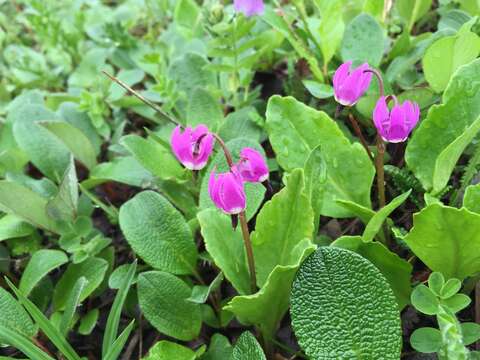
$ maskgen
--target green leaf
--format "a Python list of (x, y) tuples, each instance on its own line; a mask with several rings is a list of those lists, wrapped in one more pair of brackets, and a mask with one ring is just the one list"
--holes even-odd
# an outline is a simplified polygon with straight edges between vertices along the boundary
[(28, 296), (38, 283), (50, 272), (68, 262), (68, 258), (65, 253), (59, 250), (47, 249), (43, 249), (34, 253), (23, 272), (19, 287), (20, 291), (26, 296)]
[(431, 88), (437, 92), (441, 92), (446, 88), (449, 81), (454, 72), (461, 66), (470, 62), (476, 58), (480, 53), (480, 37), (473, 32), (468, 31), (457, 34), (457, 36), (450, 36), (442, 38), (433, 43), (427, 50), (422, 60), (424, 75)]
[(336, 200), (344, 200), (353, 202), (368, 208), (371, 208), (370, 191), (374, 175), (374, 168), (364, 149), (360, 143), (351, 144), (335, 122), (325, 113), (306, 106), (291, 97), (272, 96), (269, 101), (267, 108), (267, 129), (278, 163), (287, 171), (291, 171), (296, 168), (302, 168), (313, 149), (320, 145), (326, 163), (327, 179), (325, 187), (322, 211), (322, 215), (336, 217), (349, 217), (355, 214), (338, 204)]
[(371, 242), (365, 243), (360, 236), (342, 236), (333, 242), (330, 246), (338, 247), (356, 252), (368, 260), (379, 269), (388, 281), (396, 297), (400, 309), (402, 309), (410, 302), (411, 286), (412, 265), (408, 262), (389, 250), (382, 244), (378, 242)]
[(256, 109), (252, 107), (242, 107), (242, 108), (227, 115), (221, 125), (219, 132), (220, 137), (226, 142), (241, 137), (250, 139), (260, 144), (260, 139), (262, 135), (262, 130), (258, 123), (263, 124), (263, 118), (261, 118)]
[(90, 171), (96, 164), (96, 152), (94, 147), (90, 140), (81, 130), (67, 122), (49, 121), (42, 121), (38, 123), (45, 128), (55, 136), (71, 151), (75, 158), (84, 164)]
[[(207, 68), (208, 62), (201, 56), (195, 53), (186, 53), (184, 56), (173, 61), (170, 66), (168, 71), (168, 75), (171, 81), (175, 83), (177, 89), (183, 92), (188, 97), (193, 92), (196, 87), (203, 87), (216, 86), (216, 77), (215, 73)], [(192, 24), (187, 25), (191, 26)]]
[(293, 328), (299, 343), (308, 357), (316, 359), (341, 359), (354, 358), (377, 359), (400, 359), (402, 342), (399, 311), (394, 295), (387, 281), (376, 267), (359, 255), (347, 250), (333, 247), (322, 247), (306, 259), (299, 270), (293, 285), (291, 303), (291, 312)]
[(343, 21), (343, 8), (344, 4), (340, 1), (330, 1), (326, 2), (326, 6), (322, 9), (321, 14), (322, 16), (320, 25), (318, 29), (318, 33), (321, 40), (320, 45), (322, 52), (324, 64), (328, 64), (341, 44), (345, 28), (345, 25)]
[(65, 308), (67, 300), (71, 295), (74, 290), (74, 285), (80, 277), (85, 277), (87, 281), (87, 284), (84, 288), (80, 297), (80, 303), (84, 300), (101, 284), (107, 270), (108, 264), (106, 260), (92, 257), (79, 264), (70, 264), (56, 285), (53, 297), (53, 301), (54, 307), (57, 311)]
[(452, 173), (458, 160), (466, 148), (476, 136), (480, 129), (480, 117), (478, 117), (471, 126), (465, 129), (462, 135), (461, 135), (446, 147), (439, 155), (436, 161), (433, 178), (433, 194), (440, 193), (448, 183)]
[(195, 303), (202, 304), (206, 302), (210, 294), (218, 288), (224, 279), (222, 271), (218, 273), (218, 274), (210, 284), (209, 286), (195, 286), (193, 287), (191, 296), (187, 300)]
[(448, 279), (453, 277), (461, 280), (480, 271), (480, 255), (477, 250), (480, 245), (480, 234), (477, 230), (480, 226), (480, 216), (465, 209), (458, 209), (437, 204), (432, 204), (425, 208), (420, 213), (414, 214), (413, 227), (410, 232), (404, 239), (415, 255), (427, 265), (431, 270), (441, 272)]
[[(476, 60), (461, 67), (456, 71), (443, 95), (443, 104), (431, 106), (426, 118), (415, 131), (407, 146), (405, 158), (409, 168), (421, 182), (424, 188), (428, 191), (434, 187), (434, 175), (436, 171), (447, 171), (449, 165), (444, 169), (440, 169), (441, 164), (437, 165), (437, 160), (450, 144), (465, 133), (468, 128), (476, 121), (480, 114), (480, 109), (477, 105), (480, 101), (480, 60)], [(450, 165), (453, 158), (449, 159), (448, 153), (454, 150), (448, 150), (441, 162), (448, 160)], [(460, 139), (459, 145), (453, 145), (455, 149), (465, 141)], [(441, 186), (437, 179), (437, 189)], [(441, 173), (437, 177), (442, 175), (439, 179), (445, 179)], [(468, 138), (468, 134), (463, 135)]]
[(9, 114), (7, 121), (13, 123), (13, 131), (15, 139), (22, 150), (26, 153), (33, 164), (48, 177), (52, 179), (59, 179), (67, 167), (69, 162), (69, 151), (65, 145), (53, 134), (39, 124), (40, 121), (53, 121), (57, 119), (56, 114), (46, 109), (43, 105), (35, 104), (25, 104)]
[(15, 215), (7, 214), (0, 219), (0, 241), (7, 240), (7, 239), (23, 237), (30, 235), (35, 231), (34, 227), (28, 223), (25, 222), (16, 216)]
[[(206, 171), (201, 184), (199, 204), (200, 210), (206, 209), (215, 206), (209, 195), (208, 188), (209, 174), (216, 168), (217, 173), (229, 171), (229, 169), (222, 151), (219, 151), (210, 163)], [(258, 183), (245, 183), (245, 190), (247, 201), (246, 214), (248, 219), (251, 219), (256, 213), (263, 201), (266, 190), (262, 184)], [(226, 145), (232, 154), (234, 162), (238, 162), (240, 155), (240, 151), (245, 147), (251, 147), (258, 151), (266, 158), (265, 152), (259, 143), (243, 137), (239, 137), (226, 143)]]
[(143, 191), (120, 207), (120, 227), (133, 251), (147, 263), (156, 269), (167, 271), (176, 274), (191, 274), (195, 271), (197, 256), (197, 250), (189, 227), (181, 213), (176, 209), (161, 195), (152, 191)]
[(410, 30), (417, 20), (423, 17), (429, 10), (432, 4), (432, 0), (400, 0), (395, 3), (400, 16), (404, 18), (408, 25), (408, 29)]
[(199, 358), (202, 360), (221, 360), (230, 359), (233, 351), (233, 348), (230, 343), (228, 339), (223, 335), (219, 333), (215, 333), (212, 337), (209, 345), (208, 350), (204, 355)]
[(451, 297), (455, 295), (461, 288), (462, 284), (460, 280), (452, 278), (451, 278), (443, 285), (439, 294), (442, 299), (446, 299)]
[[(0, 324), (0, 337), (1, 341), (10, 345), (14, 347), (20, 351), (31, 359), (40, 360), (55, 360), (48, 355), (35, 345), (26, 337), (15, 331), (10, 328)], [(11, 359), (10, 357), (4, 359)]]
[(196, 357), (196, 353), (189, 348), (166, 340), (162, 340), (153, 345), (148, 354), (143, 360), (194, 360)]
[(0, 325), (12, 330), (28, 338), (34, 337), (37, 333), (37, 328), (23, 308), (14, 298), (11, 294), (4, 289), (0, 287), (0, 312), (2, 315), (0, 318)]
[(248, 294), (250, 291), (250, 281), (242, 234), (240, 229), (233, 230), (230, 218), (216, 209), (207, 209), (198, 213), (197, 217), (201, 228), (201, 233), (203, 237), (207, 251), (212, 257), (215, 263), (222, 271), (225, 276), (228, 280), (240, 294)]
[(129, 324), (122, 332), (112, 345), (109, 352), (107, 353), (103, 359), (104, 360), (117, 360), (132, 330), (135, 322), (135, 320), (132, 320)]
[(48, 201), (46, 208), (47, 214), (53, 219), (68, 222), (73, 222), (77, 216), (78, 198), (79, 198), (78, 191), (78, 181), (73, 158), (71, 158), (71, 162), (66, 170), (56, 195), (52, 199)]
[(371, 209), (355, 203), (350, 201), (341, 200), (337, 200), (337, 204), (343, 207), (347, 210), (349, 211), (357, 217), (358, 217), (366, 226), (376, 213), (375, 211)]
[(411, 301), (413, 306), (419, 311), (425, 314), (430, 315), (435, 315), (438, 313), (440, 304), (435, 294), (426, 286), (420, 283), (413, 291), (411, 297)]
[(231, 360), (246, 360), (244, 359), (266, 360), (265, 355), (260, 345), (255, 337), (254, 337), (250, 332), (246, 331), (241, 334), (236, 343), (233, 349)]
[(79, 356), (58, 330), (42, 312), (27, 298), (7, 279), (6, 280), (11, 289), (12, 289), (19, 300), (42, 331), (64, 356), (69, 360), (81, 360)]
[(474, 184), (476, 185), (471, 185), (466, 188), (463, 200), (463, 206), (467, 209), (472, 212), (479, 213), (480, 215), (480, 184)]
[(276, 266), (270, 274), (265, 283), (257, 293), (250, 295), (237, 296), (232, 299), (224, 309), (234, 313), (240, 322), (246, 325), (255, 325), (259, 327), (263, 336), (269, 339), (273, 338), (276, 330), (280, 322), (288, 309), (289, 305), (291, 286), (296, 273), (303, 259), (315, 250), (315, 246), (311, 245), (310, 247), (306, 248), (296, 264), (288, 266)]
[(85, 336), (90, 335), (95, 327), (97, 323), (100, 314), (99, 309), (95, 308), (95, 309), (90, 310), (85, 316), (81, 318), (79, 327), (78, 328), (78, 333)]
[(0, 183), (0, 205), (3, 210), (16, 216), (36, 226), (52, 232), (56, 232), (56, 227), (54, 221), (48, 217), (46, 212), (47, 200), (28, 188), (13, 182), (2, 180)]
[(415, 330), (412, 334), (410, 338), (410, 343), (413, 348), (418, 351), (424, 353), (433, 353), (438, 352), (442, 344), (442, 340), (440, 331), (438, 329), (429, 327), (424, 327)]
[(371, 219), (368, 223), (364, 231), (362, 238), (364, 242), (371, 242), (377, 234), (381, 228), (384, 222), (391, 213), (398, 207), (403, 204), (410, 194), (412, 190), (410, 190), (405, 193), (396, 197), (392, 201), (377, 212)]
[(160, 332), (164, 334), (180, 340), (188, 341), (197, 337), (200, 331), (201, 323), (201, 318), (200, 305), (187, 301), (191, 293), (191, 289), (181, 280), (172, 274), (158, 271), (149, 271), (139, 275), (137, 287), (140, 307), (146, 319)]
[(480, 324), (475, 323), (471, 322), (465, 322), (460, 324), (462, 331), (463, 338), (463, 342), (465, 346), (472, 344), (480, 339)]
[[(120, 70), (116, 77), (122, 81), (126, 84), (131, 87), (139, 83), (144, 79), (145, 75), (144, 71), (137, 69), (132, 69), (130, 70)], [(126, 95), (127, 91), (122, 87), (113, 81), (110, 86), (109, 91), (108, 101), (113, 102), (119, 100)]]
[(252, 245), (256, 262), (256, 268), (257, 282), (260, 287), (265, 284), (269, 275), (277, 265), (288, 266), (296, 264), (307, 246), (311, 246), (310, 238), (313, 232), (313, 212), (308, 199), (304, 192), (305, 188), (303, 170), (295, 169), (288, 178), (287, 186), (272, 197), (262, 208), (256, 219), (256, 227), (251, 236)]
[(76, 309), (80, 304), (80, 298), (83, 291), (87, 283), (86, 277), (80, 277), (76, 281), (72, 290), (66, 300), (65, 310), (62, 316), (59, 329), (62, 334), (66, 337), (73, 324), (72, 323), (75, 313)]
[(102, 348), (102, 354), (106, 355), (110, 351), (113, 344), (116, 338), (118, 331), (121, 315), (122, 309), (133, 281), (133, 279), (136, 273), (137, 264), (135, 260), (135, 262), (128, 266), (128, 270), (124, 277), (121, 285), (110, 310), (105, 328), (103, 339)]
[(194, 0), (179, 0), (176, 5), (174, 13), (174, 19), (176, 26), (180, 27), (186, 35), (192, 35), (192, 30), (197, 24), (199, 18), (200, 12), (200, 8)]
[(170, 149), (163, 146), (151, 138), (145, 139), (137, 135), (128, 135), (121, 138), (120, 142), (144, 168), (160, 179), (168, 179), (183, 178), (185, 171), (173, 155)]
[(428, 285), (431, 290), (436, 294), (434, 295), (440, 296), (442, 289), (445, 284), (445, 280), (443, 276), (440, 272), (434, 272), (430, 274), (428, 281)]
[(195, 88), (193, 92), (189, 95), (189, 99), (187, 109), (187, 125), (194, 127), (200, 124), (205, 124), (211, 131), (215, 131), (221, 123), (223, 119), (223, 112), (219, 100), (212, 96), (213, 95), (202, 86)]
[(328, 84), (323, 84), (313, 80), (303, 80), (302, 82), (311, 95), (319, 99), (326, 99), (334, 96), (334, 91), (332, 86)]
[(343, 61), (352, 61), (356, 63), (360, 63), (367, 62), (370, 66), (377, 67), (380, 63), (383, 56), (385, 44), (384, 36), (382, 28), (378, 23), (375, 18), (367, 14), (360, 14), (351, 21), (347, 26), (345, 30), (345, 34), (341, 46), (340, 53)]
[(307, 159), (304, 167), (305, 179), (305, 191), (313, 210), (314, 229), (313, 232), (314, 235), (318, 233), (318, 229), (322, 207), (323, 205), (324, 192), (327, 179), (327, 173), (326, 164), (320, 146), (318, 146), (312, 151)]
[(451, 297), (444, 299), (441, 300), (441, 304), (448, 307), (453, 313), (456, 313), (464, 309), (470, 305), (471, 301), (470, 297), (464, 294), (459, 293), (461, 294), (456, 294)]

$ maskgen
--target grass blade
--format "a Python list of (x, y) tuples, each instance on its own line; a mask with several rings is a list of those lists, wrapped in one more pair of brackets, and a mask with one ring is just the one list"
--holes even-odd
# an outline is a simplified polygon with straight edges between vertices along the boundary
[(67, 336), (76, 310), (80, 303), (80, 299), (82, 292), (86, 285), (88, 281), (85, 277), (80, 277), (75, 284), (73, 289), (68, 300), (67, 299), (65, 310), (62, 317), (60, 325), (60, 331), (65, 338)]
[(103, 357), (103, 360), (117, 360), (117, 359), (121, 352), (133, 328), (133, 327), (135, 320), (132, 320), (130, 323), (113, 343), (110, 347), (110, 349), (107, 354)]
[(48, 355), (38, 347), (32, 343), (29, 339), (22, 335), (4, 326), (0, 325), (0, 336), (1, 342), (4, 342), (11, 346), (12, 346), (19, 350), (25, 355), (31, 359), (42, 360), (55, 360)]
[(134, 276), (136, 272), (137, 263), (136, 261), (131, 264), (126, 276), (116, 296), (114, 301), (110, 312), (108, 317), (103, 340), (102, 349), (102, 354), (104, 357), (110, 352), (110, 348), (113, 344), (115, 340), (118, 333), (118, 329), (120, 321), (121, 312), (129, 290), (133, 281)]
[(49, 339), (68, 360), (81, 360), (80, 356), (76, 352), (59, 331), (59, 330), (55, 328), (40, 310), (16, 288), (14, 284), (7, 278), (5, 278), (6, 281), (24, 307), (38, 325), (40, 328)]

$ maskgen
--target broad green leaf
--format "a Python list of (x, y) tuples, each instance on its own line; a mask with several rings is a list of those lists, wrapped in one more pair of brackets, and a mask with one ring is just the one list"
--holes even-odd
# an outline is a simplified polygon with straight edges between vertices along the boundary
[[(14, 347), (20, 351), (31, 359), (40, 360), (55, 360), (47, 354), (42, 350), (32, 343), (30, 339), (13, 330), (9, 327), (0, 324), (0, 339), (2, 343), (6, 343)], [(9, 357), (3, 359), (13, 359)]]
[(435, 328), (428, 327), (424, 327), (415, 330), (410, 337), (410, 343), (412, 347), (417, 351), (424, 353), (431, 353), (438, 352), (442, 344), (441, 334), (439, 330)]
[(338, 204), (337, 200), (351, 201), (367, 208), (371, 208), (370, 191), (374, 175), (374, 168), (364, 149), (360, 143), (351, 143), (338, 126), (327, 114), (309, 107), (290, 97), (272, 96), (269, 101), (267, 108), (267, 129), (278, 163), (287, 171), (303, 167), (310, 153), (319, 145), (326, 163), (327, 178), (324, 195), (322, 210), (322, 215), (336, 217), (348, 217), (356, 215)]
[(440, 304), (436, 296), (431, 289), (424, 285), (420, 284), (414, 289), (411, 295), (411, 301), (413, 306), (419, 311), (425, 314), (430, 315), (435, 315), (438, 313)]
[(433, 194), (438, 193), (442, 191), (448, 183), (452, 173), (458, 160), (466, 148), (476, 136), (480, 130), (480, 115), (468, 128), (467, 127), (461, 136), (460, 136), (447, 146), (439, 155), (436, 161), (433, 178)]
[(230, 301), (224, 309), (234, 313), (240, 322), (246, 325), (255, 325), (259, 327), (263, 336), (268, 339), (273, 338), (275, 332), (280, 322), (287, 311), (289, 306), (292, 283), (296, 273), (303, 259), (315, 250), (315, 246), (311, 244), (304, 252), (294, 265), (286, 266), (276, 266), (270, 274), (265, 283), (257, 293), (250, 295), (236, 296)]
[[(214, 203), (211, 201), (208, 190), (208, 184), (210, 173), (216, 168), (217, 173), (228, 171), (228, 166), (223, 152), (220, 149), (218, 152), (210, 163), (201, 184), (199, 204), (200, 210), (206, 209), (211, 207), (215, 207)], [(266, 190), (262, 184), (258, 183), (245, 183), (245, 190), (247, 201), (246, 214), (248, 219), (252, 218), (259, 208), (263, 201)], [(261, 153), (266, 158), (265, 153), (259, 143), (243, 137), (239, 137), (226, 143), (227, 148), (231, 151), (234, 161), (237, 162), (240, 156), (240, 151), (245, 147), (250, 147), (255, 149)]]
[(193, 0), (179, 0), (176, 4), (174, 15), (174, 19), (176, 26), (180, 27), (180, 28), (184, 34), (192, 36), (192, 30), (197, 24), (199, 17), (200, 13), (200, 9), (197, 3)]
[(246, 360), (244, 359), (266, 360), (265, 355), (260, 345), (257, 340), (250, 332), (246, 331), (240, 335), (233, 349), (231, 360)]
[(154, 140), (150, 139), (145, 139), (137, 135), (127, 135), (119, 141), (143, 167), (157, 177), (161, 179), (182, 178), (185, 172), (184, 170), (178, 161), (173, 155), (170, 149), (163, 146)]
[(55, 310), (63, 310), (69, 297), (74, 289), (74, 286), (77, 280), (81, 277), (85, 277), (87, 281), (87, 285), (84, 288), (80, 297), (80, 302), (86, 299), (102, 282), (107, 270), (108, 264), (106, 260), (99, 258), (92, 257), (79, 264), (70, 264), (56, 285), (53, 297), (53, 302)]
[(90, 171), (96, 164), (96, 152), (94, 147), (86, 135), (76, 127), (67, 122), (49, 121), (42, 121), (38, 123), (45, 128), (55, 136), (70, 150), (74, 157), (84, 164)]
[(428, 281), (428, 287), (432, 290), (435, 295), (439, 296), (442, 291), (442, 289), (445, 284), (445, 279), (443, 275), (439, 272), (434, 272), (430, 274)]
[(0, 183), (0, 205), (2, 209), (36, 226), (52, 232), (56, 232), (56, 227), (53, 219), (48, 217), (46, 212), (47, 200), (31, 190), (23, 186), (13, 182), (2, 180)]
[(347, 26), (345, 30), (345, 34), (342, 42), (340, 51), (342, 60), (344, 61), (352, 61), (356, 63), (360, 63), (367, 62), (370, 66), (377, 67), (380, 63), (383, 56), (385, 46), (383, 30), (374, 17), (367, 14), (360, 14), (351, 21)]
[(212, 131), (216, 131), (223, 119), (223, 112), (218, 99), (217, 99), (208, 91), (203, 86), (195, 88), (193, 92), (189, 96), (187, 111), (187, 125), (194, 127), (200, 124), (205, 124)]
[(250, 281), (242, 234), (240, 229), (233, 230), (230, 218), (216, 209), (207, 209), (202, 211), (197, 215), (205, 245), (208, 252), (212, 257), (215, 263), (222, 271), (226, 278), (235, 288), (241, 294), (248, 294), (250, 291)]
[(358, 217), (366, 226), (376, 213), (375, 211), (369, 208), (367, 208), (363, 206), (350, 201), (341, 200), (337, 200), (337, 204), (338, 204), (354, 214), (357, 218)]
[(312, 151), (307, 159), (304, 167), (305, 179), (305, 192), (310, 202), (313, 212), (314, 228), (313, 235), (317, 234), (323, 202), (325, 188), (327, 179), (326, 165), (320, 145)]
[(19, 287), (20, 291), (26, 296), (28, 296), (37, 284), (50, 272), (68, 262), (68, 258), (63, 251), (50, 249), (43, 249), (34, 253), (23, 272)]
[(75, 314), (76, 309), (80, 304), (80, 300), (82, 293), (87, 283), (86, 277), (80, 277), (76, 281), (72, 290), (66, 300), (65, 310), (62, 315), (59, 329), (62, 334), (66, 337), (73, 324), (72, 324)]
[(364, 242), (371, 242), (377, 234), (381, 228), (384, 222), (391, 213), (398, 207), (403, 204), (410, 194), (412, 190), (410, 190), (405, 193), (396, 197), (392, 201), (377, 212), (375, 214), (368, 223), (364, 231), (362, 238)]
[(46, 208), (47, 214), (53, 219), (68, 222), (73, 222), (77, 216), (78, 200), (79, 197), (78, 192), (78, 181), (74, 162), (72, 157), (71, 161), (64, 174), (57, 193), (52, 199), (48, 201)]
[(400, 0), (395, 3), (398, 11), (401, 17), (403, 17), (408, 25), (408, 30), (410, 31), (416, 21), (423, 17), (429, 10), (432, 4), (432, 0)]
[(345, 27), (342, 16), (343, 3), (340, 1), (329, 1), (321, 13), (321, 20), (318, 32), (321, 40), (320, 45), (322, 52), (324, 64), (328, 64), (341, 44), (344, 33)]
[(95, 308), (95, 309), (90, 310), (85, 316), (81, 318), (79, 327), (78, 328), (78, 333), (85, 336), (90, 335), (95, 327), (97, 323), (100, 314), (99, 309)]
[(143, 191), (127, 202), (120, 209), (119, 221), (121, 229), (127, 241), (135, 253), (155, 269), (166, 271), (176, 274), (191, 274), (195, 272), (197, 256), (197, 250), (190, 230), (182, 214), (176, 209), (161, 195), (152, 191)]
[(196, 357), (196, 353), (189, 348), (173, 342), (162, 340), (153, 345), (148, 354), (143, 360), (194, 360)]
[(200, 305), (187, 301), (191, 293), (191, 289), (182, 280), (171, 274), (158, 271), (151, 271), (140, 274), (137, 286), (140, 307), (146, 319), (160, 332), (168, 336), (181, 340), (188, 341), (197, 337), (200, 331), (201, 323), (201, 318)]
[[(11, 294), (4, 289), (0, 287), (0, 312), (2, 315), (0, 318), (0, 326), (3, 326), (15, 331), (17, 333), (29, 338), (34, 337), (37, 333), (37, 328), (32, 321), (25, 310), (14, 298)], [(0, 336), (0, 343), (1, 341), (1, 334)]]
[(472, 212), (479, 213), (480, 215), (480, 184), (474, 184), (476, 185), (471, 185), (467, 187), (464, 195), (463, 203), (463, 207), (467, 208), (468, 210)]
[(293, 328), (300, 345), (308, 357), (316, 359), (347, 359), (354, 358), (377, 359), (400, 359), (402, 342), (399, 310), (394, 294), (387, 281), (376, 267), (358, 254), (347, 250), (331, 247), (322, 247), (304, 261), (297, 274), (292, 288), (291, 311)]
[(207, 352), (200, 357), (201, 360), (221, 360), (230, 359), (233, 351), (233, 348), (230, 343), (228, 339), (223, 335), (219, 333), (215, 333), (212, 337), (209, 344)]
[(13, 123), (13, 131), (15, 139), (22, 150), (26, 153), (33, 164), (48, 177), (55, 180), (59, 179), (67, 167), (69, 162), (69, 151), (65, 145), (54, 135), (40, 125), (39, 121), (58, 121), (55, 113), (51, 112), (39, 104), (26, 104), (11, 112), (8, 117), (7, 121)]
[[(136, 84), (137, 84), (143, 80), (145, 76), (145, 74), (142, 70), (138, 69), (131, 69), (129, 70), (120, 70), (116, 77), (122, 81), (126, 84), (131, 87)], [(126, 95), (127, 91), (122, 87), (113, 81), (109, 89), (109, 93), (108, 100), (113, 102), (119, 100)]]
[(480, 272), (480, 255), (477, 250), (480, 245), (480, 234), (477, 230), (480, 225), (480, 215), (471, 212), (464, 208), (458, 209), (437, 204), (432, 204), (425, 208), (420, 213), (414, 214), (413, 227), (410, 232), (404, 239), (415, 255), (427, 265), (431, 270), (440, 272), (448, 279), (453, 277), (461, 280), (476, 273)]
[(209, 286), (198, 285), (193, 287), (191, 296), (187, 300), (195, 303), (202, 304), (206, 302), (210, 294), (218, 288), (224, 279), (222, 271), (218, 273), (218, 274), (210, 284)]
[(382, 244), (378, 242), (371, 242), (365, 243), (360, 236), (343, 236), (334, 241), (330, 246), (338, 247), (356, 252), (368, 260), (377, 267), (389, 283), (396, 297), (400, 309), (403, 309), (410, 301), (411, 287), (412, 265), (408, 262), (389, 250)]
[(426, 118), (415, 131), (407, 146), (405, 157), (408, 166), (419, 180), (427, 191), (431, 190), (434, 185), (434, 175), (438, 159), (443, 151), (469, 128), (480, 115), (480, 60), (476, 60), (461, 67), (456, 71), (443, 95), (443, 104), (431, 106)]
[(311, 95), (319, 99), (325, 99), (333, 97), (334, 93), (333, 87), (332, 86), (327, 84), (323, 84), (313, 80), (303, 80), (302, 82)]
[(442, 305), (442, 306), (447, 307), (454, 313), (456, 313), (466, 308), (470, 305), (471, 301), (471, 299), (468, 295), (462, 294), (460, 293), (448, 298), (449, 299), (443, 299), (440, 301)]
[(479, 340), (480, 338), (480, 324), (475, 323), (471, 322), (465, 322), (460, 324), (460, 325), (462, 329), (463, 341), (464, 345), (468, 346), (469, 345)]
[(13, 238), (17, 238), (26, 236), (31, 235), (34, 231), (34, 227), (28, 223), (24, 221), (15, 215), (7, 214), (0, 219), (0, 241)]
[(422, 60), (424, 75), (431, 88), (437, 92), (443, 91), (447, 86), (450, 79), (453, 74), (459, 67), (472, 61), (480, 54), (480, 37), (472, 32), (468, 31), (457, 35), (442, 38), (433, 43), (427, 50)]
[(461, 281), (457, 279), (453, 278), (451, 278), (443, 285), (441, 290), (439, 294), (442, 299), (446, 299), (451, 297), (455, 295), (460, 289), (462, 285)]
[(269, 275), (277, 265), (288, 266), (296, 264), (306, 248), (312, 245), (310, 240), (313, 232), (313, 212), (308, 198), (305, 194), (305, 187), (303, 170), (297, 169), (292, 172), (288, 178), (286, 187), (276, 194), (262, 208), (256, 219), (256, 227), (251, 237), (256, 266), (257, 284), (261, 287), (265, 284)]
[(262, 124), (264, 120), (260, 116), (255, 108), (251, 107), (242, 107), (242, 108), (234, 112), (228, 114), (225, 118), (219, 130), (219, 135), (225, 142), (229, 142), (229, 141), (239, 137), (247, 138), (259, 143), (262, 135), (262, 130), (259, 124)]

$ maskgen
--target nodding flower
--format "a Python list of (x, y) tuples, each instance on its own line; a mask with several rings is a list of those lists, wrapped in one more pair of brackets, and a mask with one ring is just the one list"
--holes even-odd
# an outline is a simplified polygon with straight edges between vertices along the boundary
[(337, 102), (344, 106), (354, 106), (360, 98), (367, 90), (370, 84), (372, 77), (372, 73), (366, 70), (370, 69), (369, 65), (365, 63), (353, 70), (351, 69), (352, 61), (348, 61), (339, 66), (334, 75), (333, 79), (334, 95)]
[(215, 205), (217, 207), (227, 214), (234, 215), (238, 214), (245, 210), (246, 206), (246, 197), (243, 182), (240, 174), (235, 165), (228, 172), (217, 174), (215, 169), (211, 172), (208, 185), (209, 194), (211, 199)]
[(238, 170), (243, 180), (247, 182), (260, 182), (262, 183), (268, 179), (269, 175), (269, 169), (267, 164), (263, 156), (256, 150), (252, 148), (246, 147), (241, 150), (240, 155), (240, 159), (237, 165)]
[(234, 8), (236, 12), (240, 12), (244, 14), (244, 15), (248, 17), (262, 14), (264, 11), (264, 5), (263, 0), (234, 0)]
[(205, 125), (201, 124), (196, 127), (197, 128), (186, 127), (182, 134), (181, 126), (177, 126), (174, 130), (171, 137), (171, 144), (172, 150), (178, 160), (187, 168), (191, 170), (199, 170), (205, 167), (213, 150), (214, 138)]
[(419, 107), (417, 103), (408, 100), (402, 103), (404, 104), (399, 104), (395, 96), (388, 96), (394, 99), (395, 103), (391, 111), (388, 108), (387, 103), (388, 97), (382, 96), (377, 102), (373, 114), (373, 120), (378, 132), (384, 141), (395, 143), (402, 142), (406, 140), (411, 132), (419, 121), (420, 113)]

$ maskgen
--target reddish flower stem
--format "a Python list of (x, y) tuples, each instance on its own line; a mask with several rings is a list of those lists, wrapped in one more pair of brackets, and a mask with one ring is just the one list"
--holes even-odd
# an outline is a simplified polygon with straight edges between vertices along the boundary
[(351, 113), (349, 113), (348, 116), (350, 122), (355, 132), (355, 133), (360, 140), (361, 143), (365, 149), (371, 161), (374, 163), (374, 159), (369, 148), (367, 143), (366, 140), (363, 135), (360, 127), (357, 121)]

